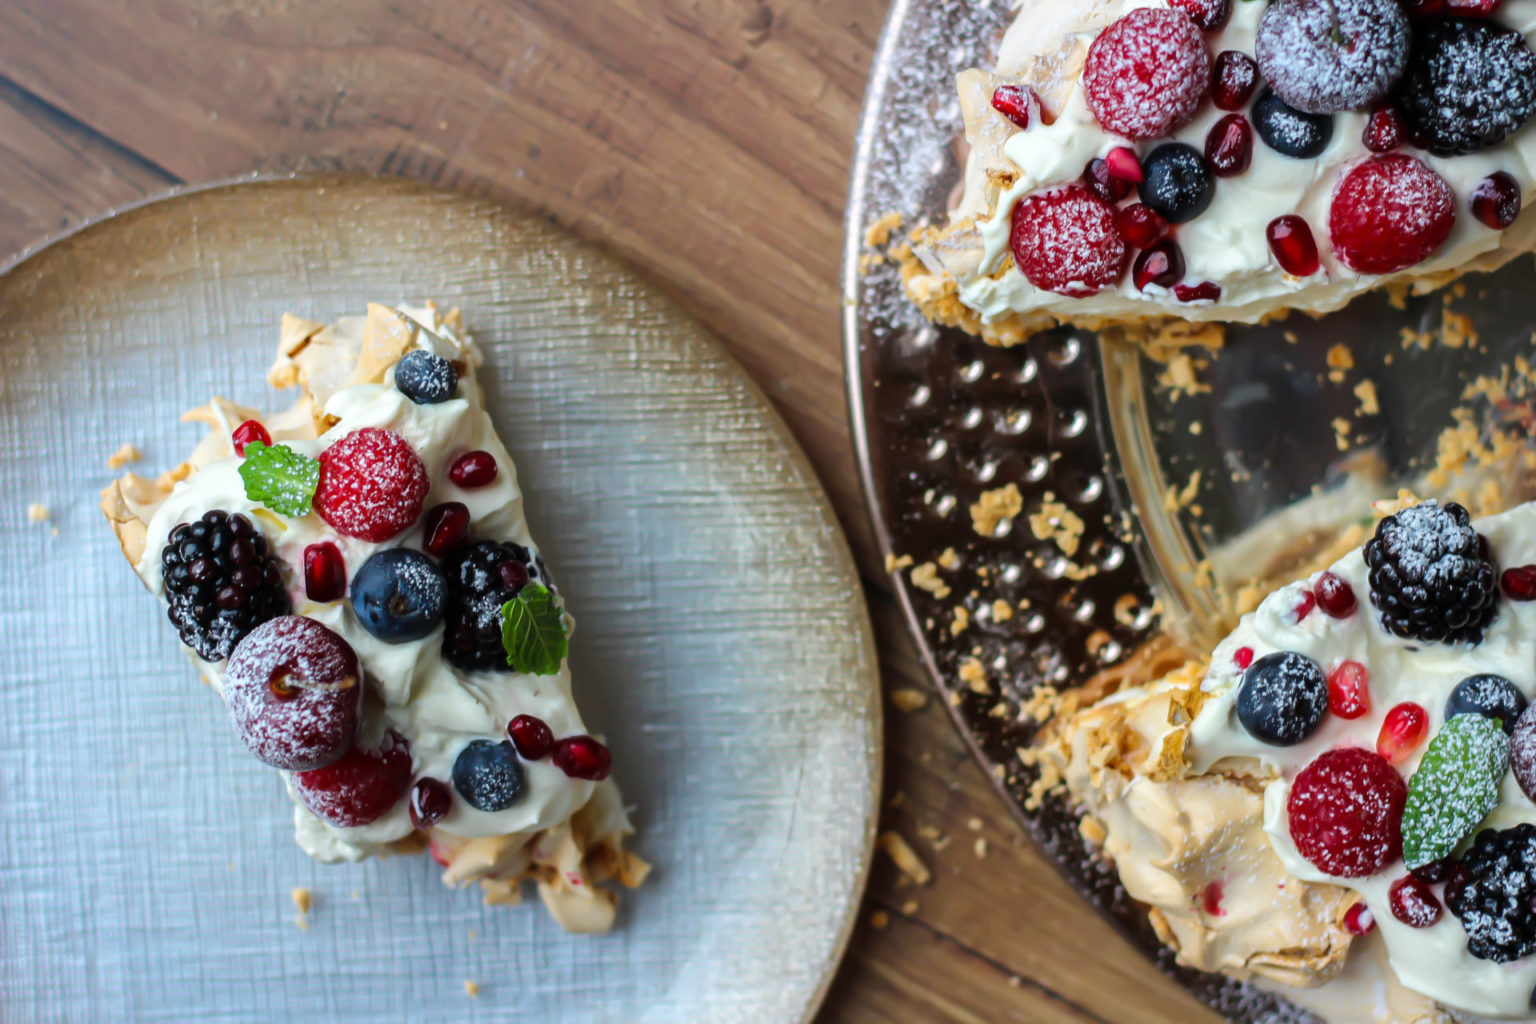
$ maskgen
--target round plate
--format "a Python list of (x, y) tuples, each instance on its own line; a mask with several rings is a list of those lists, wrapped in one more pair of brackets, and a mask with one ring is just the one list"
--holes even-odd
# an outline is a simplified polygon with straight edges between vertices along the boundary
[[(404, 183), (356, 179), (300, 179), (226, 185), (172, 196), (101, 220), (22, 259), (0, 277), (0, 485), (9, 500), (0, 522), (0, 633), (5, 674), (0, 714), (0, 1016), (18, 1020), (456, 1020), (797, 1022), (813, 1013), (847, 939), (865, 881), (877, 808), (881, 740), (875, 654), (857, 575), (831, 509), (800, 451), (762, 394), (704, 330), (620, 264), (536, 218), (476, 199)], [(424, 855), (329, 867), (308, 861), (292, 842), (292, 815), (278, 777), (242, 751), (217, 700), (197, 682), (160, 610), (124, 562), (96, 505), (110, 454), (124, 441), (143, 448), (145, 472), (175, 465), (201, 433), (176, 418), (215, 392), (263, 408), (283, 402), (263, 382), (283, 310), (325, 319), (362, 310), (367, 299), (459, 305), (488, 359), (483, 374), (491, 413), (520, 468), (532, 521), (578, 620), (572, 658), (582, 710), (615, 751), (615, 775), (636, 810), (636, 849), (656, 866), (649, 883), (624, 895), (618, 926), (606, 937), (565, 936), (539, 906), (485, 908), (475, 891), (447, 891)], [(289, 890), (303, 885), (316, 894), (308, 930), (297, 929)], [(52, 509), (49, 523), (28, 522), (29, 501)]]
[[(845, 355), (854, 433), (877, 536), (886, 554), (939, 564), (951, 548), (959, 564), (939, 574), (952, 593), (942, 599), (900, 574), (895, 583), (908, 625), (959, 726), (1025, 827), (1077, 888), (1164, 969), (1208, 1004), (1237, 1022), (1313, 1020), (1305, 1011), (1274, 994), (1218, 976), (1178, 968), (1138, 907), (1078, 832), (1078, 816), (1058, 797), (1027, 807), (1033, 775), (1016, 756), (1033, 741), (1036, 724), (1019, 710), (1041, 683), (1063, 688), (1085, 682), (1165, 630), (1199, 651), (1219, 640), (1224, 613), (1212, 596), (1256, 577), (1287, 572), (1279, 551), (1333, 534), (1403, 482), (1431, 495), (1423, 476), (1469, 380), (1533, 355), (1527, 300), (1536, 279), (1528, 259), (1427, 297), (1370, 295), (1319, 321), (1300, 316), (1263, 326), (1229, 328), (1219, 357), (1196, 351), (1204, 367), (1194, 392), (1160, 386), (1161, 367), (1131, 348), (1082, 330), (1049, 330), (1010, 350), (927, 324), (904, 294), (895, 267), (866, 246), (866, 229), (887, 213), (901, 213), (904, 231), (924, 222), (942, 223), (961, 170), (955, 143), (963, 133), (952, 81), (960, 69), (988, 65), (1015, 8), (1008, 1), (896, 0), (889, 15), (865, 103), (849, 201), (844, 260)], [(969, 507), (982, 493), (1012, 483), (1023, 493), (1023, 512), (1001, 538), (974, 533)], [(1028, 522), (1048, 504), (1079, 517), (1083, 528), (1071, 557)], [(1473, 433), (1498, 417), (1505, 427), (1536, 421), (1529, 402), (1510, 400), (1467, 421)], [(962, 661), (977, 656), (997, 690), (978, 694), (958, 680)], [(1019, 612), (1002, 623), (985, 614), (999, 597)], [(1529, 481), (1501, 480), (1509, 499), (1528, 493)], [(957, 604), (970, 616), (963, 632), (953, 631)], [(1354, 365), (1346, 368), (1333, 349), (1347, 345)], [(1370, 380), (1370, 402), (1354, 388)]]

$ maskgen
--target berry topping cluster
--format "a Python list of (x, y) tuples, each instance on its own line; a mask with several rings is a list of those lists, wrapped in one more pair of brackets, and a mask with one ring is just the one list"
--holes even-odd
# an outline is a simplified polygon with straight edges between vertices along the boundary
[(1497, 571), (1490, 557), (1487, 541), (1471, 527), (1468, 511), (1459, 504), (1426, 502), (1382, 519), (1363, 553), (1369, 570), (1370, 600), (1377, 607), (1383, 627), (1398, 637), (1429, 643), (1478, 642), (1497, 613)]
[(160, 558), (170, 621), (176, 626), (182, 642), (196, 651), (206, 662), (225, 660), (246, 635), (265, 621), (289, 612), (290, 602), (278, 563), (270, 554), (266, 540), (246, 516), (215, 509), (204, 514), (197, 522), (180, 524), (172, 530)]
[[(1220, 179), (1240, 179), (1253, 164), (1255, 137), (1274, 154), (1309, 161), (1334, 150), (1335, 115), (1353, 111), (1368, 115), (1360, 145), (1367, 157), (1345, 167), (1328, 205), (1327, 239), (1338, 262), (1361, 275), (1397, 274), (1428, 259), (1446, 242), (1455, 223), (1459, 197), (1426, 160), (1400, 150), (1410, 146), (1442, 158), (1487, 150), (1522, 128), (1536, 110), (1536, 57), (1520, 31), (1497, 22), (1493, 0), (1406, 5), (1398, 0), (1270, 0), (1261, 17), (1252, 54), (1226, 49), (1212, 57), (1206, 34), (1219, 32), (1232, 14), (1230, 0), (1173, 0), (1168, 8), (1136, 8), (1108, 26), (1090, 43), (1081, 85), (1089, 109), (1104, 131), (1126, 141), (1089, 160), (1078, 183), (1057, 183), (1014, 203), (1010, 247), (1016, 267), (1035, 287), (1079, 299), (1121, 284), (1129, 267), (1132, 287), (1170, 292), (1180, 301), (1218, 301), (1219, 284), (1183, 278), (1187, 264), (1176, 229), (1207, 212)], [(1293, 212), (1275, 219), (1265, 231), (1276, 266), (1287, 275), (1304, 279), (1325, 270), (1312, 224)], [(1479, 223), (1499, 232), (1513, 224), (1521, 209), (1521, 187), (1507, 171), (1494, 171), (1460, 199)], [(992, 106), (1020, 132), (1040, 126), (1038, 97), (1025, 84), (1005, 83), (993, 92)], [(1207, 99), (1224, 114), (1205, 132), (1202, 149), (1172, 138), (1198, 115)], [(1125, 216), (1131, 193), (1158, 223)]]

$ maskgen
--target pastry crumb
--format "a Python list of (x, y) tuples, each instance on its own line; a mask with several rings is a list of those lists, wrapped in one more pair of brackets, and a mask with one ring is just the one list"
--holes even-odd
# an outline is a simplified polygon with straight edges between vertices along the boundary
[(957, 636), (964, 632), (970, 625), (970, 612), (964, 605), (956, 605), (953, 610), (953, 619), (950, 626), (951, 635)]
[(107, 463), (109, 468), (115, 470), (129, 464), (139, 462), (142, 458), (142, 452), (134, 445), (125, 441), (115, 452), (108, 456)]
[(920, 908), (916, 900), (909, 900), (903, 903), (901, 910), (902, 914), (908, 917), (914, 916), (918, 913)]
[(885, 558), (885, 567), (887, 572), (895, 572), (909, 567), (914, 564), (913, 558), (909, 555), (896, 556), (892, 554), (887, 554)]
[(971, 691), (980, 694), (988, 694), (992, 692), (986, 671), (980, 660), (972, 655), (961, 660), (958, 671), (959, 680), (966, 684)]
[(980, 832), (984, 826), (983, 819), (973, 816), (966, 821), (966, 826), (969, 831), (976, 832)]
[(958, 569), (962, 563), (959, 556), (953, 547), (947, 547), (938, 557), (936, 561), (941, 568), (952, 571)]
[(470, 979), (465, 979), (463, 982), (464, 989), (467, 995), (472, 998), (478, 997), (480, 990), (480, 985), (476, 982)]
[(977, 859), (986, 859), (989, 853), (989, 845), (988, 840), (984, 837), (978, 837), (973, 845), (973, 853)]
[(1005, 524), (1011, 525), (1012, 520), (1022, 512), (1023, 506), (1022, 494), (1014, 483), (1009, 483), (1004, 487), (982, 492), (977, 502), (969, 506), (974, 532), (985, 537), (996, 537)]
[(910, 579), (913, 585), (932, 594), (935, 598), (942, 599), (952, 594), (951, 588), (938, 576), (938, 567), (932, 562), (926, 562), (911, 568)]
[(27, 505), (27, 517), (29, 522), (36, 523), (40, 523), (48, 521), (51, 516), (51, 510), (47, 505), (34, 502)]
[(902, 875), (919, 885), (927, 885), (933, 878), (930, 870), (901, 835), (894, 831), (888, 830), (878, 834), (877, 847), (891, 858)]
[(1335, 434), (1335, 445), (1340, 452), (1350, 450), (1350, 425), (1349, 420), (1343, 417), (1336, 417), (1331, 424)]
[(1084, 816), (1079, 823), (1079, 833), (1087, 841), (1096, 845), (1102, 844), (1107, 837), (1107, 829), (1099, 820), (1091, 816)]
[(898, 710), (908, 713), (920, 710), (927, 706), (929, 698), (924, 691), (913, 688), (903, 688), (891, 692), (890, 697), (891, 702)]
[(1046, 492), (1040, 508), (1028, 517), (1031, 531), (1038, 540), (1051, 540), (1069, 559), (1076, 554), (1085, 530), (1085, 525), (1081, 517), (1055, 498), (1054, 493)]
[(1355, 385), (1353, 392), (1360, 404), (1358, 411), (1358, 415), (1371, 416), (1378, 414), (1380, 410), (1379, 401), (1375, 382), (1366, 378)]
[(1166, 389), (1173, 399), (1209, 392), (1211, 387), (1199, 380), (1199, 373), (1209, 365), (1206, 360), (1196, 359), (1185, 352), (1179, 352), (1170, 356), (1164, 369), (1157, 378), (1159, 385)]
[(871, 914), (870, 921), (871, 927), (880, 930), (887, 928), (890, 922), (890, 918), (888, 913), (882, 910), (876, 910)]
[(1477, 345), (1479, 338), (1470, 318), (1464, 314), (1454, 311), (1447, 306), (1442, 313), (1441, 342), (1449, 348), (1456, 349)]
[(291, 890), (290, 896), (295, 909), (301, 914), (308, 914), (313, 906), (313, 896), (310, 889), (303, 887), (297, 887)]
[(1014, 610), (1010, 604), (1006, 601), (1001, 599), (993, 600), (991, 607), (992, 620), (999, 623), (1008, 621), (1014, 617)]
[(892, 211), (878, 218), (867, 227), (864, 238), (865, 245), (876, 248), (886, 246), (895, 231), (899, 230), (903, 222), (903, 216), (898, 212)]
[(1330, 347), (1326, 354), (1326, 363), (1329, 368), (1328, 377), (1331, 382), (1338, 384), (1343, 382), (1348, 371), (1354, 368), (1355, 364), (1351, 350), (1345, 345), (1340, 342)]

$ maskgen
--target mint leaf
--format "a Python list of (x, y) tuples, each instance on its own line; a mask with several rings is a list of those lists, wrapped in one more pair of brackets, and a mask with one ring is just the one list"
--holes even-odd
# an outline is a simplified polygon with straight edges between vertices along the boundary
[(502, 606), (502, 640), (509, 665), (516, 671), (539, 675), (555, 674), (569, 651), (564, 616), (550, 591), (542, 585), (529, 584)]
[(298, 517), (310, 513), (320, 474), (320, 462), (283, 445), (269, 446), (260, 441), (251, 441), (245, 446), (244, 459), (238, 469), (248, 499), (284, 516)]
[(1498, 721), (1478, 714), (1461, 714), (1450, 718), (1432, 740), (1410, 781), (1402, 825), (1405, 865), (1412, 870), (1449, 855), (1462, 840), (1468, 836), (1497, 803), (1500, 783), (1510, 759), (1510, 742)]

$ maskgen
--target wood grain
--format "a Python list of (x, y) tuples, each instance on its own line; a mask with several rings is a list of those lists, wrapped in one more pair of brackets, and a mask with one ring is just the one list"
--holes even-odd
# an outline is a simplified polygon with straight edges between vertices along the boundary
[[(409, 176), (527, 203), (626, 257), (711, 327), (768, 392), (812, 458), (856, 547), (880, 637), (886, 690), (927, 686), (881, 573), (859, 496), (846, 423), (838, 329), (841, 214), (855, 123), (885, 4), (881, 0), (333, 0), (13, 0), (0, 6), (0, 246), (12, 251), (73, 221), (179, 181), (198, 182), (260, 170), (343, 169)], [(935, 872), (930, 886), (912, 886), (882, 857), (854, 943), (821, 1016), (825, 1021), (1194, 1021), (1215, 1019), (1150, 967), (1073, 893), (1023, 838), (938, 705), (888, 716), (887, 826), (903, 833)]]

